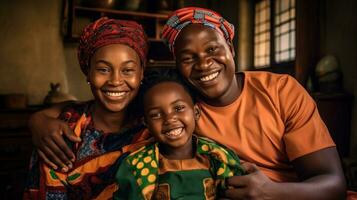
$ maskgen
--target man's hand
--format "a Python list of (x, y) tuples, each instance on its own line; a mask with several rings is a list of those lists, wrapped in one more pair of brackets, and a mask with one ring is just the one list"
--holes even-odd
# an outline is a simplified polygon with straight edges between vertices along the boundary
[(251, 163), (246, 162), (242, 164), (242, 166), (247, 174), (242, 176), (235, 176), (227, 179), (227, 184), (230, 189), (227, 189), (224, 193), (225, 197), (229, 199), (247, 199), (251, 200), (266, 199), (273, 199), (270, 195), (273, 191), (274, 187), (276, 183), (272, 181), (264, 174), (260, 171), (256, 165)]
[(29, 125), (32, 135), (33, 143), (37, 149), (39, 155), (41, 159), (43, 159), (45, 163), (54, 169), (60, 169), (65, 172), (69, 170), (73, 166), (72, 162), (75, 160), (75, 156), (72, 151), (65, 142), (63, 137), (66, 137), (70, 140), (74, 142), (80, 142), (81, 140), (74, 133), (69, 127), (67, 123), (55, 118), (47, 116), (40, 112), (41, 113), (36, 113), (30, 118)]

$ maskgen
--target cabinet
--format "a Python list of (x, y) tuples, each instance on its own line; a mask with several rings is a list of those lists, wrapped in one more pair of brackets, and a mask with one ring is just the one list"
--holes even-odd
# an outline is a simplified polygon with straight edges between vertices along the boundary
[[(148, 35), (150, 48), (148, 54), (148, 66), (157, 67), (174, 66), (173, 57), (166, 46), (160, 38), (161, 31), (167, 19), (169, 14), (168, 12), (162, 13), (148, 12), (151, 10), (133, 11), (121, 9), (117, 6), (120, 9), (107, 8), (110, 7), (102, 3), (83, 3), (84, 1), (65, 0), (62, 31), (66, 42), (77, 42), (85, 26), (99, 18), (105, 16), (111, 18), (136, 21), (143, 26), (147, 35)], [(102, 0), (102, 2), (111, 2)], [(121, 1), (112, 1), (116, 3)]]

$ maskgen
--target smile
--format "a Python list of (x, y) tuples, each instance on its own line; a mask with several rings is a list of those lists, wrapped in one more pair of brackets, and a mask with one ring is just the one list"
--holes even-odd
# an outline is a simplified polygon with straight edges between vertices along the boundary
[(175, 128), (177, 129), (173, 129), (164, 133), (166, 136), (172, 137), (176, 137), (180, 135), (181, 135), (182, 131), (183, 133), (183, 128)]
[(216, 78), (217, 78), (217, 77), (219, 74), (219, 72), (214, 72), (216, 73), (213, 73), (209, 75), (201, 77), (199, 80), (203, 82), (210, 81)]
[(125, 92), (107, 92), (109, 91), (105, 92), (106, 95), (112, 97), (121, 97), (125, 95), (127, 93)]

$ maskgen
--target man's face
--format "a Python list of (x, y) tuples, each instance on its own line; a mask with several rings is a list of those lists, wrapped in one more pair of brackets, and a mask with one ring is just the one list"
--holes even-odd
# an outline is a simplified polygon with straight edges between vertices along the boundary
[(174, 50), (178, 69), (185, 79), (196, 88), (204, 100), (215, 100), (220, 101), (233, 95), (231, 85), (235, 73), (234, 52), (231, 45), (224, 39), (224, 37), (215, 30), (200, 24), (192, 24), (185, 27), (179, 34), (175, 42)]

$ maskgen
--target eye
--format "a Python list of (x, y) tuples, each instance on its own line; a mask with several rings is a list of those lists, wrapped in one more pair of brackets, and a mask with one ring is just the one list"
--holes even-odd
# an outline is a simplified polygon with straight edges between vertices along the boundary
[(194, 61), (194, 57), (192, 56), (182, 56), (180, 60), (181, 63), (188, 64), (193, 62)]
[(100, 73), (104, 73), (102, 74), (106, 73), (109, 73), (110, 72), (110, 68), (108, 67), (96, 67), (95, 70)]
[(135, 69), (133, 68), (124, 68), (122, 71), (123, 74), (126, 75), (131, 75), (135, 73)]
[(148, 114), (149, 119), (160, 119), (162, 116), (163, 115), (159, 112), (152, 112)]
[(184, 111), (185, 106), (183, 105), (177, 105), (174, 107), (176, 112), (180, 112)]
[(213, 47), (209, 47), (207, 50), (208, 53), (214, 53), (218, 48), (215, 46), (211, 46)]

